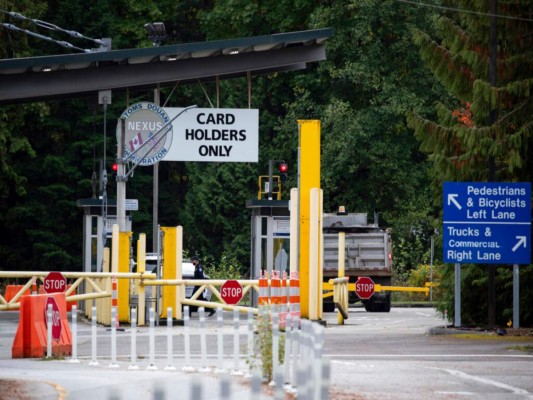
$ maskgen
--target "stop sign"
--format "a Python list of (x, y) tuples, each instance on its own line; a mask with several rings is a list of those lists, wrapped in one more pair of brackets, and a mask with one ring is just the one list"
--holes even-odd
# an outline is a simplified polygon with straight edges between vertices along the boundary
[(356, 283), (355, 284), (355, 291), (357, 295), (358, 295), (360, 299), (370, 299), (374, 293), (375, 285), (373, 281), (370, 277), (359, 277)]
[(59, 272), (51, 272), (43, 279), (43, 289), (47, 294), (56, 293), (61, 293), (65, 291), (66, 287), (66, 278)]
[(61, 317), (58, 305), (53, 297), (48, 297), (46, 302), (45, 309), (45, 322), (48, 329), (48, 308), (51, 304), (52, 312), (52, 339), (56, 340), (60, 340), (62, 327)]
[(238, 303), (241, 299), (243, 295), (243, 289), (241, 284), (236, 280), (227, 280), (221, 287), (220, 293), (222, 298), (226, 304), (230, 304), (233, 305)]

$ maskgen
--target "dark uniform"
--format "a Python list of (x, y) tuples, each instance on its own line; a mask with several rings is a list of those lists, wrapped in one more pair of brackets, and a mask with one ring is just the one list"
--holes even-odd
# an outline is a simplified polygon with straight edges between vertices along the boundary
[[(203, 279), (207, 279), (204, 274), (203, 270), (203, 266), (197, 256), (193, 256), (191, 259), (195, 267), (194, 272), (194, 276), (192, 277), (196, 280)], [(189, 314), (191, 315), (193, 311), (197, 311), (198, 307), (194, 306), (192, 306), (188, 309), (190, 310)], [(202, 291), (202, 293), (198, 296), (197, 300), (204, 301), (206, 301)], [(199, 290), (201, 286), (195, 286), (194, 288), (194, 292), (192, 293), (196, 293)], [(209, 316), (213, 315), (215, 311), (213, 310), (215, 309), (210, 308), (209, 311)]]

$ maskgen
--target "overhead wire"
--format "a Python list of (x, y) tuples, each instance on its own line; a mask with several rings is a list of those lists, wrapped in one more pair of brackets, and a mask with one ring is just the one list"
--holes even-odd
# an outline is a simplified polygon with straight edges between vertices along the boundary
[(482, 16), (493, 17), (512, 20), (516, 20), (528, 22), (533, 22), (533, 18), (527, 18), (497, 14), (488, 13), (477, 11), (470, 10), (451, 7), (425, 3), (419, 1), (407, 0), (395, 0), (398, 2), (414, 5), (425, 7), (433, 8), (450, 11), (473, 14)]

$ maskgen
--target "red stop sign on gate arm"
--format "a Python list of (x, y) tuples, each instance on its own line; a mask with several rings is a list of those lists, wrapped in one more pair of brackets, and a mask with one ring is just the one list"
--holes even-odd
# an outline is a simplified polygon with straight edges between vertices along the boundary
[(242, 299), (243, 293), (243, 289), (241, 284), (236, 280), (227, 280), (221, 287), (220, 291), (221, 297), (225, 302), (227, 304), (233, 305), (238, 303)]
[(47, 300), (44, 311), (45, 315), (45, 323), (48, 328), (48, 309), (50, 304), (51, 306), (52, 314), (51, 318), (52, 324), (52, 340), (60, 340), (62, 327), (61, 317), (59, 309), (57, 303), (53, 297), (48, 297)]
[(61, 272), (51, 272), (43, 279), (43, 289), (47, 294), (56, 293), (60, 293), (65, 292), (66, 288), (66, 279)]
[(370, 299), (374, 293), (375, 287), (375, 285), (373, 281), (370, 277), (359, 277), (356, 283), (355, 284), (355, 291), (357, 295), (358, 295), (360, 299)]

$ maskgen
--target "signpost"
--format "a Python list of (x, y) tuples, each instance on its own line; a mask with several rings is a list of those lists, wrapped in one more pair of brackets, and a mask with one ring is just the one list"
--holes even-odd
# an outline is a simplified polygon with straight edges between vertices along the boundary
[(242, 298), (243, 294), (243, 289), (241, 284), (236, 280), (227, 280), (221, 287), (220, 294), (221, 292), (221, 297), (225, 302), (226, 304), (233, 305), (237, 304)]
[(61, 317), (59, 309), (57, 303), (53, 297), (48, 297), (46, 303), (44, 313), (45, 311), (45, 320), (47, 325), (48, 323), (47, 313), (49, 305), (51, 305), (52, 311), (52, 340), (60, 340), (62, 327)]
[(370, 277), (359, 277), (355, 284), (355, 291), (357, 295), (358, 295), (360, 299), (370, 299), (374, 293), (375, 289), (375, 285), (373, 281)]
[(455, 326), (461, 326), (460, 311), (461, 263), (496, 264), (513, 264), (513, 327), (519, 327), (518, 274), (518, 264), (529, 264), (531, 260), (531, 183), (483, 182), (445, 182), (443, 190), (443, 262), (455, 263)]
[(43, 289), (47, 294), (56, 293), (60, 293), (65, 292), (66, 288), (66, 283), (67, 285), (66, 279), (61, 272), (51, 272), (43, 279)]

